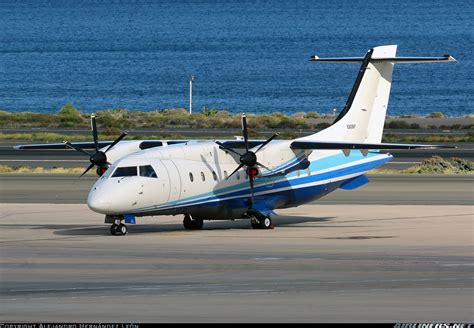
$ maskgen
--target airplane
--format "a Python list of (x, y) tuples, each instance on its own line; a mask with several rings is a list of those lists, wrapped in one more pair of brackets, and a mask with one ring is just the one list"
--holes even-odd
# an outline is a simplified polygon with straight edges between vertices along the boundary
[(121, 141), (127, 135), (124, 131), (115, 141), (99, 142), (95, 115), (90, 116), (93, 142), (25, 145), (16, 146), (15, 149), (49, 149), (72, 148), (88, 156), (91, 163), (81, 176), (95, 167), (99, 177), (88, 194), (87, 203), (91, 210), (105, 215), (105, 223), (111, 224), (110, 231), (112, 235), (125, 235), (128, 231), (127, 224), (136, 224), (136, 217), (168, 215), (183, 215), (184, 228), (190, 230), (202, 229), (204, 220), (226, 220), (249, 219), (253, 229), (270, 229), (277, 209), (295, 207), (318, 199), (338, 189), (354, 190), (369, 182), (365, 172), (378, 167), (392, 159), (392, 155), (381, 150), (402, 149), (416, 149), (455, 148), (447, 146), (381, 143), (387, 109), (394, 65), (398, 64), (457, 61), (451, 56), (433, 57), (396, 57), (397, 45), (372, 47), (363, 57), (323, 58), (312, 56), (310, 60), (316, 62), (357, 63), (360, 67), (357, 77), (343, 109), (329, 127), (311, 135), (290, 140), (277, 140), (278, 133), (266, 140), (249, 140), (246, 114), (241, 115), (243, 139), (239, 140), (145, 140)]

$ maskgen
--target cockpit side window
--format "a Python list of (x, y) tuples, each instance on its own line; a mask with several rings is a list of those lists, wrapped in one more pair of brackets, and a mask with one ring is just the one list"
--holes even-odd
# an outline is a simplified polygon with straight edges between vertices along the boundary
[(133, 176), (137, 176), (137, 168), (136, 166), (133, 166), (129, 167), (118, 167), (114, 172), (112, 176), (113, 177), (122, 177)]
[(143, 177), (157, 178), (157, 174), (156, 173), (151, 165), (146, 165), (144, 166), (140, 166), (139, 169), (139, 175)]

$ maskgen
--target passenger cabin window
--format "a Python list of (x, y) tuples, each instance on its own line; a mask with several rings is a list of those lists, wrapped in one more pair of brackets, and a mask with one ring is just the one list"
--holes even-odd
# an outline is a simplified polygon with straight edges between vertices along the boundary
[(214, 181), (217, 181), (217, 175), (213, 170), (212, 173)]
[(201, 172), (201, 175), (202, 181), (205, 181), (205, 176), (204, 172)]
[(132, 166), (130, 167), (118, 167), (113, 174), (112, 177), (122, 177), (133, 176), (137, 176), (137, 168), (136, 166)]
[(224, 170), (224, 178), (227, 179), (228, 178), (228, 174), (226, 170)]
[(156, 173), (151, 165), (146, 165), (144, 166), (140, 166), (139, 168), (140, 176), (144, 177), (157, 178), (157, 174)]
[(193, 179), (193, 174), (191, 173), (189, 173), (189, 177), (191, 182), (193, 182), (194, 178)]

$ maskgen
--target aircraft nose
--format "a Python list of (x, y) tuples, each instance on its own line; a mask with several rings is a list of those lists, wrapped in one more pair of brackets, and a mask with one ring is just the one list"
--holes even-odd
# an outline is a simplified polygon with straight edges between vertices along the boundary
[(89, 207), (92, 211), (104, 214), (107, 214), (110, 209), (111, 205), (109, 200), (103, 195), (100, 194), (96, 188), (93, 188), (89, 193), (87, 202)]

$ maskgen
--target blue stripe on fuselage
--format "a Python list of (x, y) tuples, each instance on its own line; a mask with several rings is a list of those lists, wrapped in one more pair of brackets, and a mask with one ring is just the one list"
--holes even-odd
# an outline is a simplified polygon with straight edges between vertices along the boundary
[[(296, 189), (301, 187), (306, 184), (313, 184), (325, 180), (334, 179), (369, 170), (378, 166), (391, 159), (391, 156), (386, 156), (369, 162), (361, 163), (338, 169), (322, 173), (314, 172), (371, 157), (380, 156), (380, 153), (369, 153), (369, 155), (364, 157), (359, 151), (352, 151), (351, 156), (347, 157), (341, 154), (334, 155), (311, 162), (309, 169), (312, 175), (308, 175), (297, 177), (297, 173), (293, 172), (284, 177), (261, 178), (256, 181), (254, 190), (255, 194), (262, 193), (264, 195), (256, 195), (256, 201), (261, 196), (267, 197), (270, 194), (287, 193), (287, 190), (276, 191), (279, 189)], [(215, 192), (202, 194), (184, 199), (167, 203), (157, 207), (153, 207), (138, 209), (134, 213), (143, 212), (150, 210), (154, 211), (180, 207), (187, 207), (224, 201), (229, 198), (233, 199), (240, 198), (248, 199), (250, 192), (248, 183), (246, 182), (240, 184), (224, 188)], [(342, 183), (344, 179), (337, 182)], [(295, 202), (300, 203), (296, 198)], [(315, 195), (310, 195), (313, 199)]]

